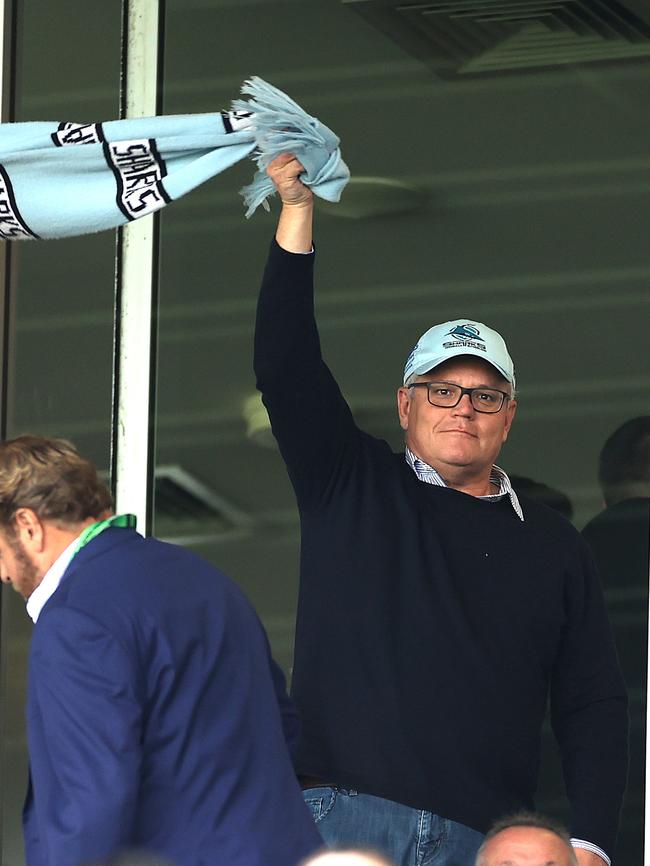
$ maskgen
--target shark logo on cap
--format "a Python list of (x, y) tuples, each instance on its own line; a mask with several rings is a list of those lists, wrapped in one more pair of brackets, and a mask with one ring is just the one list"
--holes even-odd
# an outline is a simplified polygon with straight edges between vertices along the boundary
[(460, 324), (455, 326), (448, 332), (448, 336), (452, 336), (459, 340), (479, 340), (484, 343), (484, 339), (480, 337), (480, 332), (475, 326), (468, 324)]

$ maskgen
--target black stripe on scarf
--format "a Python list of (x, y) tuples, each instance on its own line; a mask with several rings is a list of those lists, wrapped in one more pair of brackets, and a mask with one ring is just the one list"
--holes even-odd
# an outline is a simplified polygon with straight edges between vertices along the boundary
[(18, 209), (12, 185), (8, 174), (4, 166), (0, 165), (0, 237), (8, 240), (29, 239), (39, 239), (38, 235), (29, 228)]
[(105, 139), (101, 123), (93, 123), (87, 124), (68, 122), (61, 122), (58, 127), (57, 132), (51, 134), (52, 141), (56, 147), (75, 145), (104, 143)]

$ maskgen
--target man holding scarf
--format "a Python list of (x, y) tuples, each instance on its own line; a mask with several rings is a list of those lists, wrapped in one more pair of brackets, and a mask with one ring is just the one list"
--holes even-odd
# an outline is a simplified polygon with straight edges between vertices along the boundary
[(359, 429), (321, 354), (313, 307), (312, 193), (300, 180), (302, 165), (288, 153), (274, 160), (267, 169), (282, 199), (282, 213), (266, 267), (257, 311), (255, 362), (257, 381), (297, 497), (301, 520), (301, 573), (292, 692), (304, 721), (296, 762), (307, 802), (326, 843), (377, 848), (402, 866), (467, 866), (475, 856), (485, 832), (499, 816), (533, 807), (540, 753), (540, 734), (548, 696), (570, 802), (572, 842), (580, 866), (602, 866), (610, 862), (626, 775), (626, 697), (594, 562), (576, 530), (552, 510), (515, 494), (505, 472), (494, 465), (516, 415), (514, 366), (502, 337), (483, 323), (462, 319), (429, 328), (409, 355), (396, 403), (407, 449), (401, 454)]

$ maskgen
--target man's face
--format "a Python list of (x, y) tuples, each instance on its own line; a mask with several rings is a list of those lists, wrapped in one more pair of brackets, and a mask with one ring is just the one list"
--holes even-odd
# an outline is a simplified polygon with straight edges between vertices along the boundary
[[(475, 412), (468, 395), (464, 395), (458, 405), (452, 408), (433, 407), (428, 401), (425, 388), (399, 388), (398, 393), (398, 409), (401, 427), (406, 431), (406, 444), (416, 455), (439, 471), (443, 478), (454, 478), (458, 473), (479, 476), (488, 473), (509, 433), (516, 409), (515, 400), (507, 400), (498, 413), (490, 414)], [(462, 356), (441, 364), (428, 374), (418, 377), (419, 381), (442, 381), (468, 387), (488, 387), (510, 392), (510, 386), (489, 363), (473, 356)]]
[(34, 590), (40, 583), (43, 576), (18, 537), (9, 534), (4, 530), (0, 530), (0, 578), (3, 583), (11, 583), (13, 588), (27, 600)]
[(482, 866), (575, 866), (575, 859), (567, 844), (554, 833), (543, 829), (527, 827), (511, 827), (497, 834), (486, 845), (478, 862)]

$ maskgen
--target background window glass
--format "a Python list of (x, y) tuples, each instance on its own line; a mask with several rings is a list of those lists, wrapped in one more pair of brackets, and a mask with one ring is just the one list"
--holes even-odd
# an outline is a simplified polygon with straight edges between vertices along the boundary
[[(212, 111), (227, 107), (244, 79), (255, 73), (281, 88), (341, 135), (343, 154), (354, 175), (340, 205), (319, 204), (317, 216), (317, 313), (325, 354), (362, 427), (402, 447), (393, 401), (405, 359), (418, 336), (433, 323), (464, 315), (493, 324), (506, 336), (516, 363), (520, 411), (500, 463), (511, 473), (549, 485), (569, 499), (573, 523), (580, 529), (603, 508), (596, 472), (600, 448), (613, 430), (650, 406), (650, 360), (643, 337), (649, 323), (648, 266), (644, 227), (650, 216), (649, 186), (639, 178), (647, 172), (649, 78), (644, 50), (593, 38), (588, 46), (574, 34), (543, 43), (535, 22), (508, 46), (480, 49), (446, 65), (380, 4), (326, 0), (168, 0), (166, 27), (165, 113)], [(260, 211), (247, 223), (236, 191), (253, 175), (251, 164), (237, 166), (165, 212), (162, 219), (161, 298), (157, 461), (159, 468), (156, 532), (186, 541), (240, 581), (261, 613), (277, 655), (289, 674), (298, 561), (298, 527), (292, 492), (255, 396), (251, 345), (256, 293), (275, 218)], [(634, 769), (625, 811), (619, 865), (639, 864), (642, 848), (645, 681), (638, 663), (646, 644), (645, 585), (605, 586), (622, 658), (631, 687)], [(559, 767), (548, 757), (537, 805), (565, 816)], [(180, 481), (176, 489), (163, 480), (170, 472)]]
[[(10, 335), (8, 437), (27, 432), (70, 438), (100, 468), (108, 471), (110, 446), (115, 239), (113, 231), (97, 235), (64, 240), (14, 243), (15, 281), (11, 288), (12, 321)], [(121, 11), (119, 2), (89, 4), (76, 0), (50, 4), (28, 0), (20, 8), (16, 120), (95, 121), (118, 117)], [(27, 783), (27, 760), (24, 721), (27, 652), (32, 626), (21, 598), (9, 587), (2, 587), (2, 659), (4, 675), (1, 698), (3, 719), (2, 760), (2, 864), (16, 866), (23, 862), (21, 811)]]

